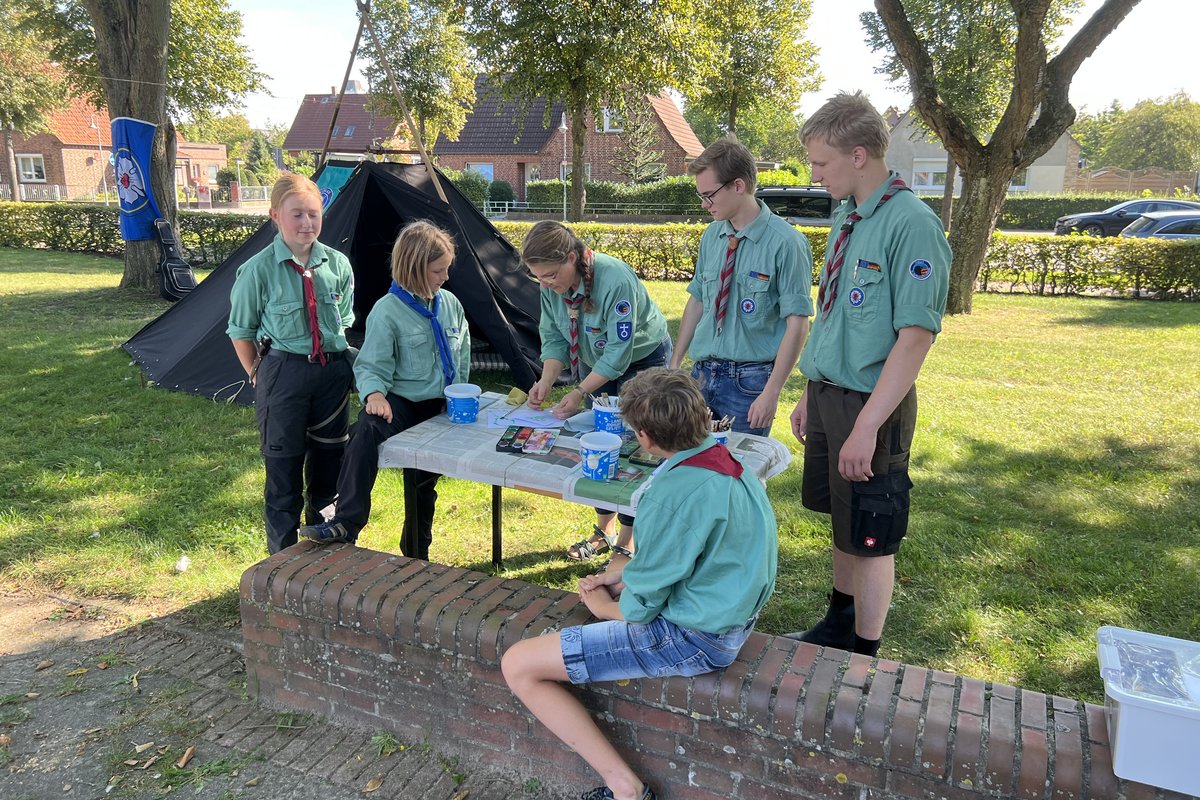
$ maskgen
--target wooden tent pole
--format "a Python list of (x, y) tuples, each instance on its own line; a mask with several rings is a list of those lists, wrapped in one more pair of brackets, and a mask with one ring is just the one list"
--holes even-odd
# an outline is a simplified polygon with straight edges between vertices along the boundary
[(364, 26), (364, 22), (361, 18), (341, 87), (336, 100), (329, 128), (322, 148), (317, 166), (319, 167), (325, 162), (337, 120), (341, 105), (349, 80), (353, 65), (356, 59)]
[(374, 47), (376, 53), (380, 56), (379, 61), (383, 67), (390, 83), (394, 95), (401, 108), (406, 122), (419, 151), (438, 195), (442, 201), (448, 204), (448, 200), (435, 169), (430, 158), (393, 73), (390, 65), (383, 56), (384, 52), (369, 16), (369, 0), (356, 0), (360, 13), (360, 27), (365, 25)]

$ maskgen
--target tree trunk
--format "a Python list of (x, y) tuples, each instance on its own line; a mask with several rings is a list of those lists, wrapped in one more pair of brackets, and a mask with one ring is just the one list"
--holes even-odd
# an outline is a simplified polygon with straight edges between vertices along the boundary
[(587, 107), (582, 101), (572, 102), (570, 111), (571, 119), (572, 164), (570, 208), (569, 219), (575, 223), (582, 219), (585, 198), (586, 178), (584, 158), (587, 129)]
[(1013, 173), (1002, 161), (989, 161), (979, 170), (965, 172), (962, 191), (953, 220), (949, 241), (953, 253), (947, 309), (948, 314), (971, 313), (974, 289), (1007, 188)]
[[(126, 116), (158, 125), (153, 144), (149, 179), (160, 212), (174, 225), (176, 220), (176, 204), (173, 183), (175, 144), (175, 126), (167, 119), (165, 90), (168, 40), (170, 24), (170, 0), (82, 0), (92, 21), (97, 43), (96, 52), (110, 118)], [(156, 289), (157, 245), (153, 239), (139, 242), (127, 242), (125, 250), (125, 267), (120, 286)]]
[[(12, 137), (13, 129), (7, 127), (3, 132), (3, 166), (8, 178), (8, 184), (11, 188), (12, 195), (10, 199), (14, 202), (21, 202), (18, 183), (18, 174)], [(0, 173), (0, 177), (4, 177), (3, 173)]]
[(949, 231), (951, 226), (953, 203), (954, 187), (957, 170), (957, 164), (952, 156), (948, 152), (945, 174), (945, 183), (941, 206), (940, 215), (944, 230)]

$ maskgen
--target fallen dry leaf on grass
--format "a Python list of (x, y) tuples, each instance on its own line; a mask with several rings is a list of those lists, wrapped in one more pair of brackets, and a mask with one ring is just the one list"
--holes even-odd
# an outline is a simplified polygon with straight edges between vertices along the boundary
[(176, 767), (180, 769), (184, 769), (195, 754), (195, 746), (193, 745), (188, 747), (180, 758), (176, 763)]
[(469, 797), (470, 791), (465, 789), (464, 789), (452, 797), (451, 800), (465, 800)]
[(160, 759), (161, 755), (155, 755), (147, 760), (138, 767), (139, 770), (146, 770)]
[(135, 767), (140, 764), (139, 760), (135, 759), (131, 759), (123, 762), (125, 766)]
[(11, 736), (4, 734), (0, 734), (0, 747), (7, 747), (11, 745), (12, 741)]
[(30, 700), (35, 700), (41, 697), (40, 692), (29, 692), (24, 696)]
[(55, 664), (52, 660), (41, 660), (35, 667), (35, 671), (42, 671), (51, 667)]
[(96, 669), (105, 670), (110, 666), (109, 662), (105, 661), (101, 661), (95, 664)]
[(86, 674), (89, 670), (85, 667), (81, 667), (70, 671), (65, 675), (68, 677), (73, 677), (82, 675)]
[(139, 754), (149, 749), (154, 746), (154, 742), (153, 741), (142, 744), (134, 744), (135, 753)]
[(253, 787), (259, 785), (262, 779), (261, 776), (252, 779), (246, 782), (245, 785), (247, 787)]
[(370, 779), (366, 785), (362, 788), (362, 793), (369, 793), (377, 791), (383, 784), (384, 776), (381, 774)]

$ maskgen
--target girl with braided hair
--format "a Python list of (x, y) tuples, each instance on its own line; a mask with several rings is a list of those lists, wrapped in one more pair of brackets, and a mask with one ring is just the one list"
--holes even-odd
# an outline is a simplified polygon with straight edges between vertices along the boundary
[[(542, 376), (529, 391), (530, 406), (542, 408), (558, 378), (569, 369), (574, 386), (551, 410), (553, 414), (564, 419), (579, 411), (587, 397), (606, 393), (616, 397), (624, 383), (642, 370), (666, 365), (672, 349), (665, 318), (631, 267), (617, 258), (592, 251), (567, 227), (556, 221), (541, 221), (532, 228), (522, 243), (522, 258), (531, 276), (541, 284), (541, 309), (540, 324)], [(599, 519), (590, 536), (568, 549), (568, 557), (580, 561), (610, 550), (614, 513), (598, 510)], [(625, 546), (632, 536), (632, 518), (622, 517), (619, 545)]]

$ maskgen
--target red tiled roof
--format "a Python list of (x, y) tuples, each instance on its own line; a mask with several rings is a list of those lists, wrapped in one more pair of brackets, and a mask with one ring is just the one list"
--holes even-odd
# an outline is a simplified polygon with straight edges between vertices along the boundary
[(674, 141), (684, 152), (686, 157), (695, 158), (703, 153), (704, 147), (674, 101), (664, 90), (656, 96), (646, 96)]
[(442, 135), (438, 138), (434, 148), (435, 154), (534, 154), (539, 152), (551, 136), (556, 133), (564, 106), (562, 102), (556, 102), (551, 105), (548, 125), (545, 113), (549, 101), (543, 97), (535, 98), (521, 115), (520, 103), (503, 98), (499, 88), (493, 85), (487, 76), (481, 74), (475, 79), (476, 101), (457, 140), (452, 142)]
[[(97, 141), (97, 130), (103, 147), (111, 147), (111, 127), (107, 109), (96, 111), (81, 98), (73, 98), (65, 109), (47, 114), (47, 125), (51, 133), (65, 145), (95, 146)], [(89, 127), (93, 120), (98, 127), (94, 128)]]
[[(392, 118), (370, 113), (364, 108), (369, 95), (348, 93), (343, 96), (337, 117), (335, 134), (330, 142), (330, 150), (342, 152), (366, 152), (374, 143), (391, 138), (396, 128)], [(337, 94), (306, 94), (282, 146), (283, 150), (294, 151), (301, 150), (320, 151), (324, 145), (337, 102)]]

